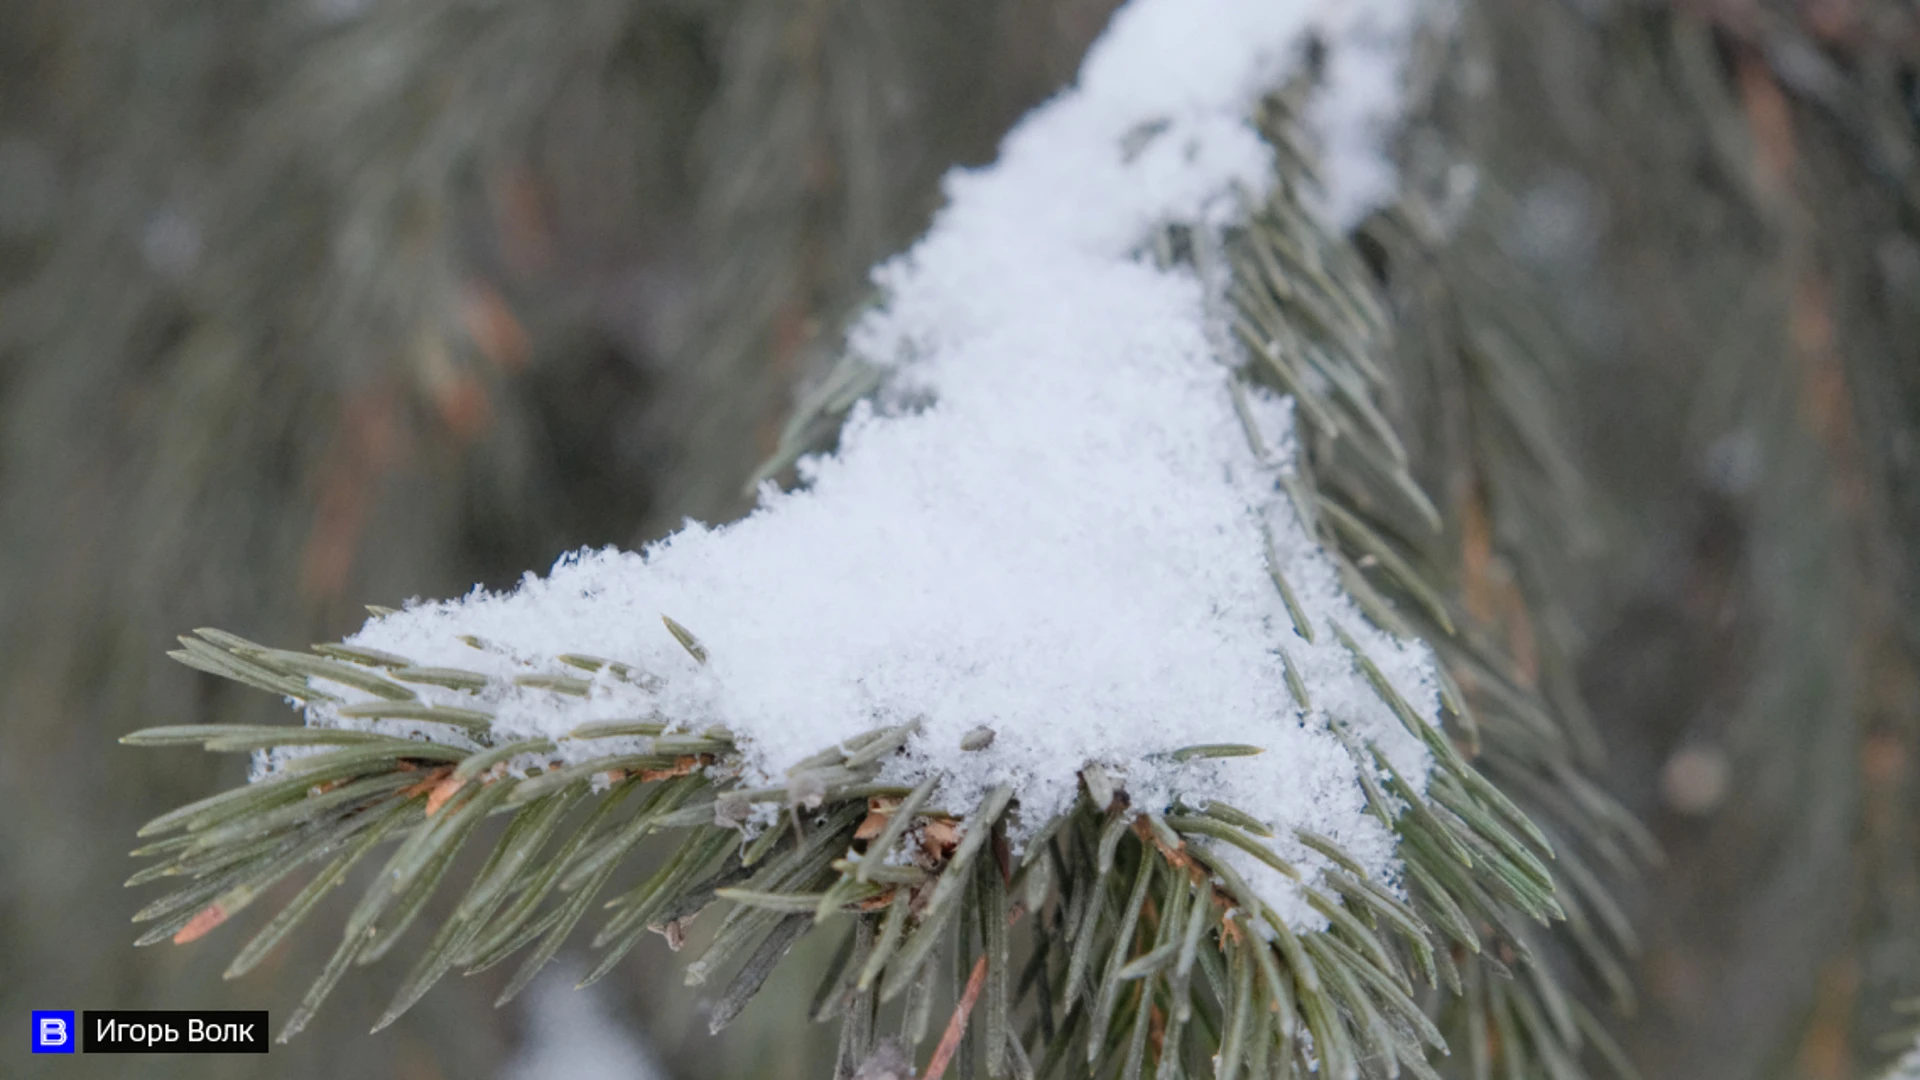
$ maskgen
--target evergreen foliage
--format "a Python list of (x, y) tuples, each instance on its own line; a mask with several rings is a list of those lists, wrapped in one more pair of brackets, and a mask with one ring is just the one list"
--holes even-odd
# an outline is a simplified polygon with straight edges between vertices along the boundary
[[(253, 696), (155, 661), (172, 630), (214, 621), (272, 643), (326, 639), (359, 618), (357, 601), (495, 583), (580, 542), (642, 542), (688, 513), (716, 521), (737, 510), (739, 478), (773, 445), (788, 385), (815, 361), (803, 343), (858, 301), (865, 268), (918, 229), (949, 164), (979, 160), (1003, 125), (1063, 79), (1111, 0), (877, 6), (780, 0), (557, 0), (553, 4), (19, 0), (0, 7), (0, 610), (0, 781), (5, 787), (0, 995), (21, 1011), (53, 999), (128, 1007), (256, 1007), (276, 976), (323, 967), (332, 935), (290, 932), (264, 967), (222, 994), (205, 944), (186, 957), (72, 945), (121, 915), (106, 838), (237, 773), (232, 757), (104, 751), (133, 717), (222, 721), (216, 741), (244, 740), (308, 674), (196, 636), (191, 662), (269, 689)], [(1457, 746), (1552, 842), (1559, 924), (1521, 924), (1532, 966), (1619, 1002), (1643, 985), (1625, 1048), (1652, 1076), (1849, 1078), (1912, 1044), (1888, 1005), (1920, 989), (1915, 583), (1920, 231), (1913, 13), (1897, 3), (1462, 2), (1460, 35), (1424, 56), (1402, 203), (1331, 244), (1392, 324), (1364, 394), (1393, 430), (1438, 530), (1336, 436), (1307, 439), (1307, 472), (1425, 587), (1329, 517), (1325, 523), (1385, 614), (1435, 642), (1471, 711), (1451, 718)], [(157, 843), (153, 882), (226, 887), (214, 900), (278, 907), (354, 847), (329, 848), (308, 812), (349, 817), (451, 764), (393, 758), (330, 790)], [(274, 1066), (288, 1077), (371, 1073), (430, 1045), (442, 1072), (477, 1075), (502, 1054), (515, 1025), (472, 1022), (492, 979), (438, 990), (383, 1039), (337, 1039), (321, 1026)], [(645, 1027), (680, 1075), (793, 1075), (798, 1022), (767, 1004), (722, 1047), (678, 1036), (699, 995), (662, 996), (644, 977)], [(1528, 1011), (1471, 960), (1458, 997), (1413, 984), (1454, 1050), (1442, 1073), (1532, 1067)], [(771, 464), (826, 443), (878, 373), (836, 367)], [(423, 938), (495, 845), (496, 822), (478, 824), (411, 916)], [(1670, 806), (1661, 766), (1704, 752), (1731, 778), (1711, 808)], [(1616, 888), (1646, 843), (1599, 783), (1648, 820), (1673, 858), (1647, 882)], [(146, 1061), (154, 1076), (243, 1075), (247, 1059)], [(538, 864), (616, 793), (586, 792), (552, 828)], [(149, 925), (206, 931), (217, 916), (191, 898)], [(967, 981), (942, 976), (928, 1002), (930, 1043)], [(635, 846), (618, 875), (651, 872), (671, 830)], [(1146, 837), (1117, 841), (1115, 880), (1129, 889)], [(301, 835), (276, 886), (251, 859)], [(812, 945), (785, 962), (775, 987), (814, 976)], [(905, 1070), (884, 1024), (868, 1071)], [(653, 796), (642, 785), (592, 824), (603, 831)], [(1037, 975), (1013, 1014), (1025, 1030), (1047, 989)], [(1038, 950), (1031, 910), (1010, 931), (1014, 954)], [(253, 853), (225, 848), (245, 820), (262, 822)], [(1334, 392), (1330, 425), (1370, 432)], [(697, 949), (719, 917), (676, 924)], [(1197, 258), (1189, 237), (1167, 236), (1169, 258)], [(1203, 969), (1201, 1021), (1219, 1012)], [(273, 726), (266, 742), (325, 737)], [(301, 892), (315, 924), (334, 908)]]
[[(1305, 443), (1291, 494), (1373, 623), (1432, 643), (1446, 670), (1447, 732), (1426, 725), (1350, 637), (1354, 665), (1433, 755), (1437, 768), (1423, 796), (1365, 743), (1349, 738), (1374, 813), (1398, 835), (1405, 897), (1321, 836), (1297, 838), (1342, 867), (1306, 893), (1329, 929), (1296, 935), (1216, 854), (1229, 844), (1297, 877), (1262, 841), (1263, 824), (1224, 806), (1137, 807), (1096, 764), (1082, 769), (1082, 798), (1014, 855), (1004, 833), (1018, 799), (1005, 787), (971, 807), (929, 807), (931, 782), (909, 790), (877, 784), (878, 764), (912, 733), (896, 726), (818, 753), (773, 787), (743, 788), (730, 732), (677, 730), (649, 720), (597, 725), (572, 738), (645, 737), (649, 748), (512, 776), (502, 763), (552, 746), (494, 738), (486, 711), (419, 705), (407, 683), (469, 688), (484, 677), (337, 644), (284, 652), (210, 629), (182, 639), (182, 663), (297, 701), (314, 701), (319, 677), (384, 698), (356, 715), (449, 724), (469, 732), (480, 750), (342, 729), (201, 725), (149, 729), (125, 741), (232, 751), (318, 745), (273, 776), (168, 813), (142, 830), (156, 862), (133, 880), (186, 879), (141, 912), (146, 942), (195, 940), (309, 862), (324, 868), (241, 949), (228, 974), (248, 972), (361, 860), (396, 841), (351, 915), (339, 946), (280, 1037), (296, 1034), (351, 967), (381, 959), (420, 916), (490, 817), (507, 819), (449, 916), (439, 921), (379, 1023), (390, 1024), (447, 972), (517, 964), (502, 1001), (521, 991), (611, 887), (593, 982), (655, 931), (677, 949), (709, 906), (725, 908), (687, 980), (717, 990), (713, 1030), (735, 1018), (797, 938), (820, 923), (842, 940), (809, 1011), (841, 1025), (840, 1077), (892, 1056), (931, 1053), (927, 1076), (1297, 1076), (1586, 1075), (1590, 1065), (1629, 1071), (1590, 1008), (1563, 986), (1562, 949), (1622, 1000), (1631, 995), (1622, 959), (1633, 939), (1602, 881), (1630, 869), (1645, 837), (1585, 774), (1592, 737), (1541, 696), (1461, 596), (1453, 577), (1457, 516), (1428, 497), (1387, 412), (1409, 367), (1452, 364), (1471, 371), (1481, 423), (1526, 445), (1543, 475), (1488, 479), (1492, 494), (1551, 488), (1558, 451), (1541, 424), (1525, 340), (1448, 291), (1445, 231), (1406, 208), (1375, 216), (1355, 239), (1327, 233), (1310, 211), (1313, 152), (1294, 125), (1307, 79), (1269, 100), (1260, 121), (1283, 166), (1273, 197), (1223, 232), (1164, 228), (1147, 257), (1226, 272), (1220, 319), (1250, 356), (1243, 378), (1294, 397)], [(795, 422), (765, 475), (778, 475), (880, 380), (849, 363)], [(586, 689), (567, 669), (646, 679), (613, 660), (568, 654), (537, 685), (562, 694)], [(674, 844), (636, 885), (614, 886), (656, 832)], [(749, 807), (779, 807), (780, 827), (742, 833)], [(707, 657), (693, 632), (667, 624), (696, 661)], [(915, 858), (899, 866), (883, 859), (903, 839)], [(1176, 748), (1176, 753), (1227, 754), (1243, 747)], [(1438, 322), (1460, 333), (1407, 335)]]

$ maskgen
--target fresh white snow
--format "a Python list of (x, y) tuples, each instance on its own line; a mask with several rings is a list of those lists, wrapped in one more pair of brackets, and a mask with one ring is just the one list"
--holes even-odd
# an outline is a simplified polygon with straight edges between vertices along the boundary
[[(1000, 781), (1017, 784), (1020, 828), (1030, 828), (1070, 803), (1082, 765), (1102, 761), (1143, 808), (1221, 800), (1277, 826), (1276, 851), (1310, 871), (1325, 862), (1290, 838), (1302, 826), (1335, 838), (1382, 880), (1394, 880), (1393, 835), (1368, 814), (1352, 760), (1326, 728), (1332, 718), (1381, 748), (1411, 782), (1424, 783), (1429, 759), (1358, 673), (1328, 621), (1349, 629), (1418, 712), (1434, 721), (1438, 697), (1429, 653), (1368, 625), (1275, 482), (1293, 458), (1289, 401), (1256, 394), (1253, 407), (1276, 461), (1257, 461), (1236, 418), (1227, 383), (1239, 356), (1222, 354), (1202, 284), (1190, 270), (1161, 270), (1137, 255), (1155, 225), (1169, 221), (1218, 226), (1272, 187), (1272, 155), (1246, 121), (1258, 97), (1295, 68), (1308, 32), (1327, 41), (1329, 86), (1308, 117), (1321, 133), (1330, 220), (1348, 225), (1396, 186), (1382, 144), (1395, 116), (1400, 54), (1418, 12), (1417, 0), (1133, 0), (1090, 53), (1078, 82), (1009, 134), (997, 164), (948, 178), (949, 203), (923, 242), (875, 271), (884, 300), (851, 331), (849, 349), (892, 372), (878, 405), (857, 407), (834, 455), (804, 461), (799, 491), (766, 490), (754, 515), (718, 529), (693, 523), (643, 553), (579, 552), (507, 594), (476, 593), (370, 621), (349, 643), (501, 677), (479, 695), (418, 685), (423, 701), (489, 708), (501, 734), (561, 736), (585, 721), (662, 715), (689, 729), (724, 724), (744, 746), (754, 782), (778, 777), (797, 760), (878, 726), (920, 720), (921, 730), (887, 774), (905, 783), (942, 775), (936, 805), (962, 812)], [(606, 657), (659, 676), (657, 691), (601, 675), (586, 699), (511, 685), (516, 673), (580, 673), (551, 659), (568, 651)], [(1233, 864), (1298, 929), (1322, 925), (1288, 880), (1231, 848)], [(1298, 636), (1267, 573), (1263, 522), (1318, 632), (1314, 645)], [(1196, 743), (1255, 743), (1263, 756), (1174, 764), (1157, 754)], [(1314, 712), (1303, 714), (1288, 692), (1277, 648), (1289, 651), (1311, 691)], [(663, 628), (662, 614), (688, 626), (710, 657), (701, 666)], [(997, 733), (988, 750), (960, 752), (962, 734), (983, 725)], [(362, 724), (315, 704), (309, 722)], [(605, 748), (562, 744), (561, 754), (582, 758)], [(349, 702), (366, 695), (324, 683)]]

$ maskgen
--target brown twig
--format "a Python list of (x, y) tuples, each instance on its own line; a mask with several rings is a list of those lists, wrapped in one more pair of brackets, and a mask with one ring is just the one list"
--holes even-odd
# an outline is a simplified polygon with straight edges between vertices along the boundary
[(987, 970), (987, 957), (983, 955), (975, 963), (962, 996), (948, 1024), (929, 1064), (924, 1080), (940, 1080), (952, 1058), (957, 1051), (971, 1012), (982, 990)]

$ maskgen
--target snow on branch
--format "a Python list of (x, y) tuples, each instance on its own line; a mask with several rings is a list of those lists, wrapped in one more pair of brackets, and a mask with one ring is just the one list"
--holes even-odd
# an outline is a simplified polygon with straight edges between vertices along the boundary
[[(1292, 837), (1305, 828), (1334, 839), (1380, 880), (1394, 879), (1394, 834), (1373, 816), (1337, 726), (1379, 749), (1402, 775), (1421, 787), (1431, 761), (1355, 662), (1357, 645), (1424, 722), (1437, 723), (1437, 681), (1429, 651), (1371, 627), (1278, 484), (1294, 463), (1290, 400), (1249, 389), (1236, 409), (1234, 367), (1206, 284), (1190, 266), (1161, 267), (1141, 255), (1153, 230), (1172, 222), (1218, 234), (1274, 184), (1273, 152), (1249, 121), (1260, 99), (1298, 70), (1311, 38), (1324, 50), (1325, 87), (1307, 117), (1318, 126), (1328, 222), (1348, 226), (1396, 187), (1381, 141), (1395, 118), (1401, 53), (1416, 16), (1414, 1), (1136, 0), (1118, 15), (1073, 86), (1010, 133), (994, 166), (950, 176), (948, 205), (919, 245), (875, 271), (883, 299), (850, 333), (848, 349), (889, 376), (876, 401), (855, 408), (834, 454), (803, 461), (798, 491), (764, 490), (759, 510), (738, 523), (712, 528), (693, 523), (643, 552), (581, 551), (510, 592), (422, 604), (373, 620), (347, 644), (487, 676), (484, 685), (417, 685), (421, 703), (491, 712), (494, 739), (551, 738), (566, 757), (569, 732), (590, 721), (655, 717), (683, 730), (726, 727), (743, 753), (749, 782), (772, 779), (817, 752), (887, 725), (918, 725), (884, 777), (908, 786), (937, 776), (936, 805), (963, 811), (999, 783), (1014, 784), (1021, 833), (1069, 806), (1089, 762), (1121, 781), (1137, 810), (1223, 802), (1274, 827), (1278, 854), (1309, 871), (1327, 862)], [(343, 717), (368, 691), (316, 678), (342, 702), (310, 702), (308, 722), (469, 738), (459, 727)], [(1236, 867), (1292, 926), (1324, 925), (1279, 873), (1236, 850)], [(1177, 748), (1219, 744), (1259, 746), (1259, 756), (1175, 758)], [(1276, 574), (1293, 590), (1298, 620), (1275, 585)], [(1309, 707), (1289, 688), (1290, 661)]]

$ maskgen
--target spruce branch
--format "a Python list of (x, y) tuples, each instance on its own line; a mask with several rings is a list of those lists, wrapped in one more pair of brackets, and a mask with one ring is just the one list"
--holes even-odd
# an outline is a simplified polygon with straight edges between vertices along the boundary
[[(941, 767), (916, 785), (890, 781), (919, 725), (888, 724), (819, 750), (767, 783), (735, 732), (654, 715), (588, 723), (548, 738), (495, 726), (505, 694), (584, 698), (605, 682), (655, 688), (663, 676), (628, 661), (580, 655), (513, 659), (529, 670), (511, 677), (344, 644), (278, 651), (214, 630), (183, 639), (182, 662), (365, 727), (167, 727), (128, 735), (131, 744), (264, 753), (259, 781), (164, 815), (141, 830), (158, 862), (134, 880), (186, 879), (140, 913), (147, 943), (198, 939), (297, 868), (324, 860), (320, 873), (240, 951), (229, 976), (251, 968), (377, 847), (397, 841), (350, 916), (338, 948), (279, 1037), (297, 1035), (350, 967), (379, 960), (409, 928), (490, 819), (506, 819), (378, 1021), (389, 1025), (451, 970), (479, 971), (520, 956), (501, 1003), (521, 992), (596, 904), (609, 913), (592, 938), (601, 958), (584, 982), (602, 978), (652, 931), (681, 948), (688, 925), (718, 905), (725, 913), (685, 978), (716, 991), (713, 1031), (736, 1019), (795, 941), (819, 924), (851, 921), (809, 1012), (841, 1025), (840, 1077), (867, 1075), (939, 1033), (927, 1075), (1006, 1076), (1439, 1076), (1435, 1060), (1461, 1048), (1473, 1074), (1583, 1076), (1586, 1050), (1625, 1072), (1597, 1019), (1561, 986), (1539, 945), (1560, 924), (1592, 967), (1611, 973), (1631, 936), (1581, 852), (1623, 853), (1636, 834), (1581, 772), (1574, 738), (1452, 598), (1445, 516), (1410, 473), (1410, 456), (1389, 419), (1396, 312), (1351, 239), (1315, 215), (1312, 154), (1297, 121), (1304, 82), (1266, 100), (1259, 128), (1281, 164), (1272, 194), (1225, 227), (1171, 222), (1153, 233), (1141, 258), (1194, 272), (1207, 291), (1223, 354), (1244, 359), (1227, 377), (1249, 451), (1268, 466), (1372, 628), (1429, 642), (1443, 662), (1444, 729), (1421, 716), (1360, 635), (1333, 619), (1321, 626), (1380, 705), (1431, 755), (1432, 775), (1410, 780), (1369, 736), (1329, 718), (1374, 816), (1391, 832), (1404, 880), (1392, 880), (1334, 840), (1198, 797), (1157, 804), (1095, 759), (1080, 764), (1078, 796), (1061, 814), (1033, 821), (1016, 785), (1001, 782), (969, 806), (935, 807)], [(764, 476), (778, 475), (886, 380), (853, 354), (794, 424)], [(1241, 853), (1294, 883), (1323, 928), (1298, 930), (1235, 865)], [(1246, 403), (1254, 391), (1292, 398), (1301, 451), (1281, 461)], [(1309, 644), (1317, 634), (1268, 532), (1267, 568), (1277, 597)], [(643, 881), (600, 901), (652, 834), (679, 838)], [(1258, 754), (1257, 744), (1167, 745), (1153, 755), (1177, 762)], [(662, 615), (664, 630), (700, 668), (715, 658), (694, 629)], [(944, 1023), (931, 1010), (942, 967), (961, 980)], [(1314, 690), (1282, 650), (1289, 692), (1306, 709)], [(1309, 875), (1282, 853), (1296, 843), (1331, 866)], [(985, 750), (995, 733), (973, 731), (950, 754)]]

